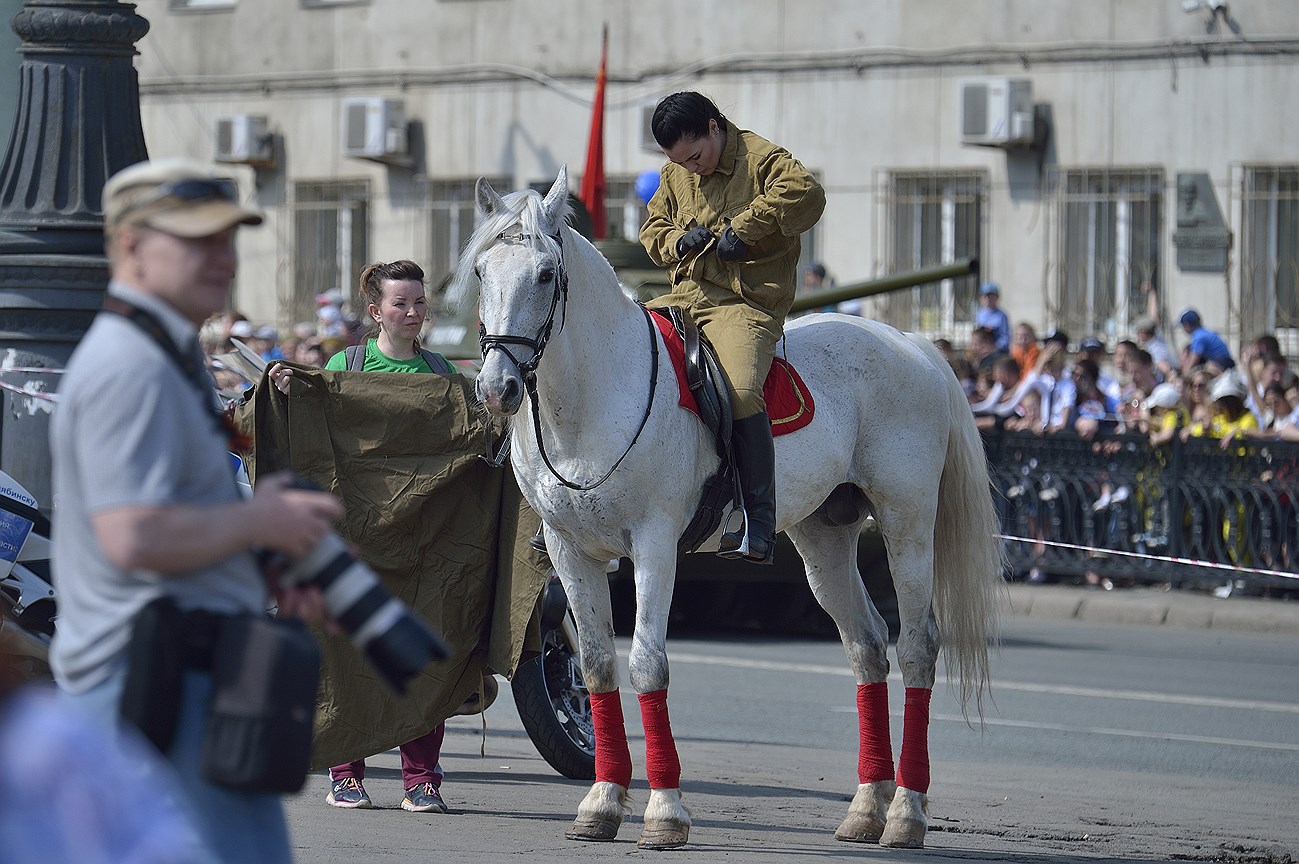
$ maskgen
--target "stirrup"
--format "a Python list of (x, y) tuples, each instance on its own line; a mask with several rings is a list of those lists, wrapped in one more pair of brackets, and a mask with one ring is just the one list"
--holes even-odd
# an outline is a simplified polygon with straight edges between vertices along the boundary
[(542, 554), (548, 554), (548, 550), (546, 546), (544, 534), (544, 528), (539, 528), (537, 533), (532, 537), (528, 541), (529, 546), (534, 550)]
[(774, 537), (767, 544), (764, 553), (760, 555), (753, 554), (750, 550), (749, 539), (746, 534), (735, 532), (729, 532), (722, 535), (717, 553), (718, 556), (729, 560), (742, 559), (756, 564), (765, 565), (773, 564), (775, 541)]
[(745, 557), (744, 532), (727, 532), (722, 535), (717, 552), (718, 557), (729, 559), (739, 559)]

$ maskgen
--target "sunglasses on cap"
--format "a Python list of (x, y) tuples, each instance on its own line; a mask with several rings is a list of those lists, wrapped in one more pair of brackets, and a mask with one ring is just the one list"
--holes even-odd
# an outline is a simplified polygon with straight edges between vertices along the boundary
[(119, 215), (124, 215), (144, 208), (167, 198), (172, 198), (189, 203), (194, 203), (212, 200), (220, 200), (232, 203), (238, 202), (238, 184), (231, 178), (188, 178), (162, 184), (156, 187), (152, 191), (126, 206)]

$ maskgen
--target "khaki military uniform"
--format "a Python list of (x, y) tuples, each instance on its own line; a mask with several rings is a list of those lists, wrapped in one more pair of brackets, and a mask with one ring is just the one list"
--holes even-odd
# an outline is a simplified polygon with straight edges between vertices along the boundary
[[(727, 121), (725, 143), (715, 172), (700, 177), (671, 162), (662, 169), (660, 187), (648, 204), (649, 216), (639, 236), (654, 262), (669, 267), (672, 291), (650, 302), (650, 306), (676, 305), (687, 309), (713, 345), (731, 383), (736, 420), (765, 411), (762, 388), (795, 293), (801, 234), (811, 228), (821, 216), (826, 201), (821, 186), (789, 152)], [(690, 228), (702, 225), (719, 238), (728, 225), (748, 247), (751, 260), (731, 263), (720, 261), (715, 254), (716, 242), (683, 260), (677, 256), (676, 243)]]

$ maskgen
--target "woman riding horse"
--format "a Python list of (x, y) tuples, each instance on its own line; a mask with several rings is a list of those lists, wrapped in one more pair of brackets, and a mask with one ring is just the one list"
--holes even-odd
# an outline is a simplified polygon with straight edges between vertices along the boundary
[(656, 263), (670, 267), (672, 291), (646, 305), (682, 307), (689, 312), (713, 346), (730, 383), (734, 417), (733, 442), (745, 513), (744, 533), (725, 533), (718, 554), (770, 564), (775, 544), (774, 446), (762, 388), (794, 296), (801, 235), (819, 221), (826, 199), (819, 183), (788, 151), (728, 121), (710, 99), (696, 92), (686, 91), (667, 96), (656, 108), (650, 124), (656, 141), (670, 161), (662, 168), (660, 187), (648, 203), (649, 217), (641, 231), (640, 240)]

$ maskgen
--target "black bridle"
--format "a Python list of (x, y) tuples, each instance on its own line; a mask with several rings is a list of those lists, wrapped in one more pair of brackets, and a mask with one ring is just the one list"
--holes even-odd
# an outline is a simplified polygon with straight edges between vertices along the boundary
[[(488, 334), (480, 319), (479, 340), (482, 354), (485, 359), (489, 351), (495, 349), (504, 353), (519, 370), (526, 382), (535, 378), (535, 372), (551, 336), (557, 310), (563, 311), (566, 322), (566, 308), (568, 296), (568, 279), (562, 258), (562, 238), (558, 235), (550, 235), (556, 242), (560, 252), (556, 265), (554, 288), (547, 316), (536, 338), (532, 339), (520, 336)], [(521, 345), (532, 349), (534, 355), (525, 362), (520, 362), (505, 345)], [(541, 238), (536, 235), (519, 233), (512, 235), (502, 232), (496, 239), (520, 243)]]
[[(652, 409), (656, 388), (659, 359), (655, 327), (649, 312), (642, 307), (649, 329), (652, 363), (649, 396), (639, 427), (625, 451), (605, 474), (593, 483), (584, 485), (572, 482), (559, 473), (550, 460), (544, 446), (539, 415), (539, 402), (536, 387), (536, 370), (552, 335), (557, 310), (562, 312), (561, 331), (567, 318), (568, 276), (563, 264), (562, 236), (550, 235), (556, 242), (559, 251), (550, 306), (547, 316), (536, 338), (508, 335), (489, 334), (480, 319), (479, 340), (484, 360), (491, 350), (498, 350), (505, 354), (520, 372), (531, 403), (533, 424), (539, 452), (548, 470), (564, 487), (578, 491), (591, 491), (607, 481), (633, 448), (647, 424)], [(520, 243), (540, 239), (537, 235), (519, 233), (512, 235), (502, 232), (496, 239)], [(507, 345), (521, 345), (532, 349), (533, 354), (526, 362), (520, 362), (509, 349)]]

